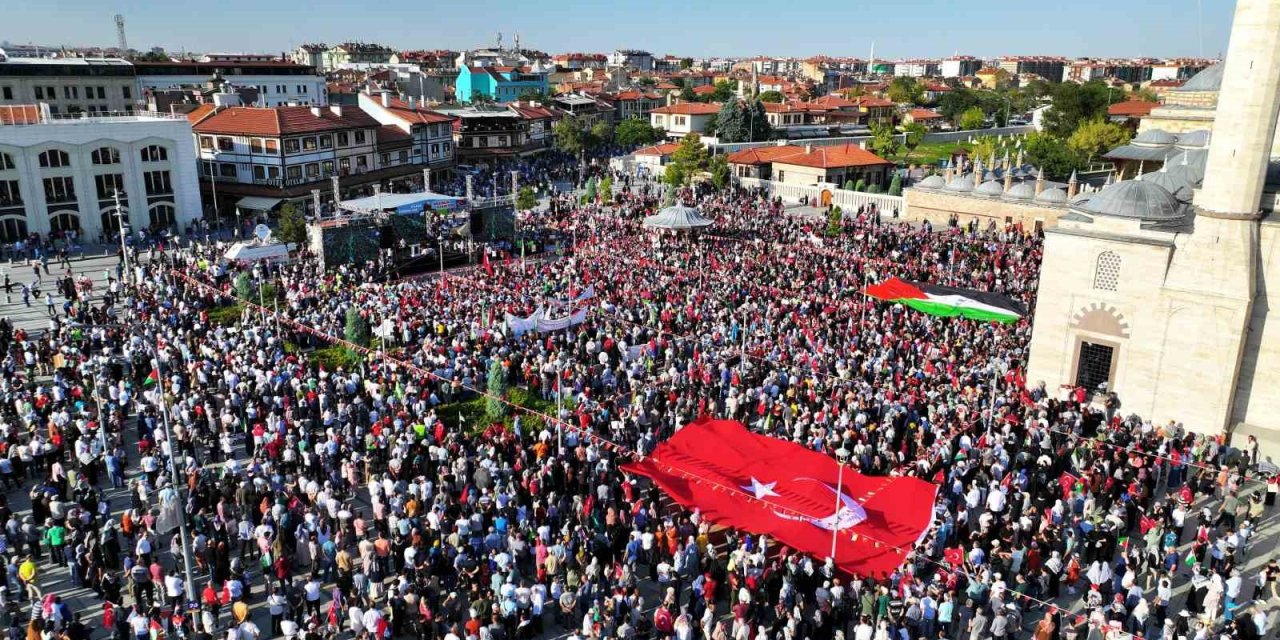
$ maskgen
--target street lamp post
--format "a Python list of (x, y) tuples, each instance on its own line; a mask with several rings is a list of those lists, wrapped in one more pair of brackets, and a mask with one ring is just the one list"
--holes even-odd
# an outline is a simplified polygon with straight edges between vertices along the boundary
[(444, 249), (443, 245), (444, 239), (443, 233), (437, 237), (440, 263), (440, 277), (443, 282), (445, 276), (444, 257)]
[(118, 189), (113, 192), (114, 206), (114, 213), (117, 219), (118, 233), (120, 241), (122, 262), (126, 281), (132, 281), (133, 279), (129, 265), (128, 250), (126, 243), (125, 224), (125, 218), (122, 212), (120, 199), (121, 193)]
[(563, 418), (562, 400), (563, 396), (563, 373), (564, 369), (562, 361), (557, 360), (556, 368), (557, 374), (557, 378), (555, 386), (557, 411), (556, 414), (556, 426), (557, 448), (558, 455), (563, 456), (564, 452), (563, 439), (563, 430), (562, 426)]
[(832, 531), (831, 552), (830, 554), (833, 564), (837, 558), (837, 548), (838, 536), (841, 529), (839, 525), (839, 515), (842, 507), (843, 487), (842, 489), (843, 472), (845, 465), (852, 453), (842, 445), (836, 452), (838, 464), (838, 479), (835, 500), (836, 526), (833, 527)]
[(217, 167), (216, 160), (219, 152), (215, 149), (210, 151), (209, 168), (209, 176), (211, 187), (211, 206), (215, 223), (220, 223), (220, 218), (218, 214), (216, 187), (216, 171)]
[(182, 503), (179, 507), (178, 523), (183, 555), (185, 587), (185, 596), (189, 602), (195, 598), (194, 568), (189, 534), (187, 526), (186, 503), (180, 488), (186, 483), (181, 482), (177, 470), (175, 459), (177, 450), (172, 438), (169, 420), (169, 415), (163, 383), (164, 375), (161, 370), (164, 364), (160, 351), (155, 345), (147, 342), (148, 348), (152, 351), (159, 382), (156, 389), (156, 403), (161, 415), (166, 441), (169, 445), (168, 463), (170, 475), (170, 480), (179, 499)]

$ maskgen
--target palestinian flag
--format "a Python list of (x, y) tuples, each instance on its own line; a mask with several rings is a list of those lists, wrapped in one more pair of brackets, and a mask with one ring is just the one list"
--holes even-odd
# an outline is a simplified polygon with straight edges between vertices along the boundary
[(143, 382), (143, 388), (149, 388), (154, 386), (158, 383), (160, 375), (157, 368), (152, 371)]
[(900, 303), (927, 314), (950, 317), (959, 316), (976, 320), (1012, 323), (1022, 318), (1026, 311), (1021, 304), (1004, 295), (987, 292), (906, 281), (891, 277), (883, 283), (866, 287), (864, 293), (873, 298)]

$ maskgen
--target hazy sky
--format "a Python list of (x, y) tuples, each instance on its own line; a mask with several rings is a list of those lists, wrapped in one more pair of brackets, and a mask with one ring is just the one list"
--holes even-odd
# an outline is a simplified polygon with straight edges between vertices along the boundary
[(130, 47), (143, 50), (159, 45), (170, 51), (280, 52), (304, 42), (375, 41), (399, 49), (460, 49), (492, 44), (500, 30), (507, 43), (519, 31), (522, 46), (552, 52), (580, 51), (603, 52), (622, 47), (693, 56), (765, 54), (795, 56), (822, 54), (866, 57), (875, 39), (877, 58), (948, 55), (956, 51), (973, 55), (1036, 54), (1075, 56), (1215, 56), (1225, 50), (1234, 0), (1076, 0), (1072, 2), (992, 0), (811, 0), (804, 2), (769, 0), (645, 0), (625, 2), (606, 0), (468, 0), (460, 3), (431, 0), (380, 0), (368, 3), (349, 0), (51, 0), (4, 0), (0, 40), (49, 45), (114, 45), (116, 38), (113, 14), (125, 14)]

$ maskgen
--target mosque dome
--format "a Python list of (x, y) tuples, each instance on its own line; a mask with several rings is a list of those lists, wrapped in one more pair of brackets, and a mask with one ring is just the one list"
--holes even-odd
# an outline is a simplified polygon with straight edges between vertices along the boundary
[(1141, 181), (1158, 185), (1162, 187), (1172, 195), (1179, 203), (1190, 203), (1193, 196), (1193, 186), (1183, 177), (1182, 172), (1172, 172), (1163, 170), (1142, 176)]
[(1035, 188), (1032, 183), (1024, 181), (1011, 187), (1009, 191), (1005, 194), (1005, 198), (1009, 200), (1030, 200), (1035, 197)]
[(914, 186), (918, 188), (931, 189), (941, 189), (945, 187), (946, 183), (943, 177), (935, 174), (925, 178)]
[(955, 177), (945, 187), (946, 191), (959, 192), (971, 192), (974, 188), (974, 177), (971, 173), (966, 175)]
[(1000, 197), (1004, 192), (1002, 184), (993, 179), (985, 182), (980, 185), (973, 190), (974, 195), (978, 195), (992, 197)]
[(1171, 146), (1175, 144), (1178, 140), (1176, 136), (1170, 133), (1160, 129), (1152, 129), (1141, 133), (1131, 140), (1131, 144), (1138, 146), (1156, 147)]
[(1038, 195), (1035, 196), (1034, 201), (1040, 204), (1059, 205), (1068, 203), (1067, 192), (1059, 188), (1050, 188), (1043, 191)]
[(1179, 92), (1215, 92), (1220, 91), (1225, 63), (1220, 62), (1205, 68), (1196, 74), (1180, 87), (1173, 88), (1172, 91)]
[(1208, 154), (1208, 149), (1188, 149), (1168, 158), (1164, 165), (1163, 170), (1180, 177), (1192, 186), (1199, 185), (1203, 180)]
[(1183, 149), (1199, 149), (1207, 147), (1209, 142), (1209, 131), (1202, 129), (1184, 133), (1178, 136), (1176, 147)]
[(1078, 203), (1075, 208), (1082, 213), (1089, 215), (1097, 215), (1146, 221), (1169, 221), (1183, 218), (1185, 206), (1163, 187), (1157, 184), (1142, 180), (1125, 180), (1109, 186), (1094, 194), (1086, 202)]

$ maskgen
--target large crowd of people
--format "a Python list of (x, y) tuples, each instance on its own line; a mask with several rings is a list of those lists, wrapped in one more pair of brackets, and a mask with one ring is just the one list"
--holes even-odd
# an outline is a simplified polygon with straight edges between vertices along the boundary
[[(13, 639), (88, 638), (95, 623), (70, 610), (47, 576), (67, 566), (67, 588), (86, 588), (105, 604), (98, 637), (307, 638), (510, 640), (547, 637), (772, 640), (1256, 638), (1268, 637), (1280, 566), (1255, 539), (1280, 486), (1256, 447), (1124, 414), (1095, 389), (1050, 389), (1023, 377), (1031, 321), (999, 324), (930, 316), (862, 296), (862, 287), (890, 276), (1003, 293), (1034, 309), (1041, 248), (1038, 234), (1014, 226), (906, 224), (871, 208), (844, 212), (840, 225), (793, 216), (779, 200), (741, 188), (677, 193), (717, 223), (696, 235), (646, 232), (640, 221), (664, 205), (657, 190), (638, 184), (589, 205), (563, 194), (524, 222), (562, 250), (527, 260), (492, 246), (480, 265), (411, 279), (386, 281), (384, 264), (320, 265), (305, 253), (287, 264), (221, 264), (215, 245), (197, 243), (151, 256), (110, 295), (71, 299), (47, 331), (29, 333), (0, 320), (1, 472), (9, 502), (30, 500), (29, 509), (0, 505), (0, 549), (9, 564), (0, 613)], [(934, 525), (892, 576), (852, 576), (750, 532), (720, 529), (619, 468), (701, 415), (735, 419), (754, 430), (830, 454), (843, 447), (862, 474), (919, 476), (939, 485)], [(569, 325), (546, 331), (513, 331), (514, 322), (540, 311)]]

